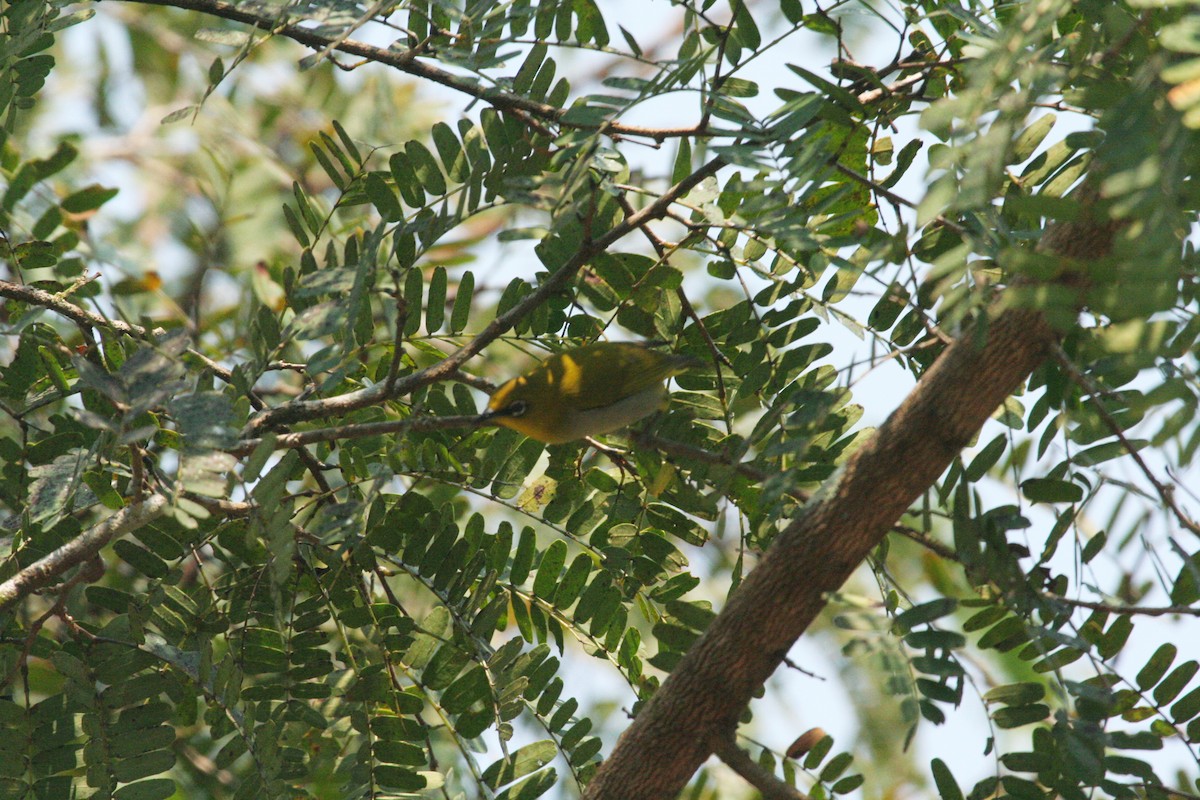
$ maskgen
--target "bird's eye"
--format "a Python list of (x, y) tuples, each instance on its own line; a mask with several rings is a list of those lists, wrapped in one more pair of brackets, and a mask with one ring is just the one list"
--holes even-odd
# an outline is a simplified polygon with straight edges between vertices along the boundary
[(528, 411), (528, 402), (521, 400), (517, 400), (508, 405), (506, 410), (509, 415), (515, 417), (523, 416)]

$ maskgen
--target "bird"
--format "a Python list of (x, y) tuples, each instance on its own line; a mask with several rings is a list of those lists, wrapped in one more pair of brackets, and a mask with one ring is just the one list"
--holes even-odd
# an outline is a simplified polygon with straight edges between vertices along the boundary
[(616, 431), (666, 406), (669, 397), (664, 383), (666, 379), (703, 363), (694, 357), (657, 351), (644, 344), (631, 342), (600, 342), (569, 349), (548, 358), (527, 372), (504, 383), (492, 395), (482, 419), (514, 430), (546, 444), (557, 444)]

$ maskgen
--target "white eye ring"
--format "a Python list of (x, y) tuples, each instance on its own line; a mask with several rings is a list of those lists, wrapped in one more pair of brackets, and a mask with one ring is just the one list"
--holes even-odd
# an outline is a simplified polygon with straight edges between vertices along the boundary
[(528, 403), (523, 400), (517, 400), (510, 404), (506, 409), (506, 411), (510, 416), (517, 417), (523, 416), (528, 411)]

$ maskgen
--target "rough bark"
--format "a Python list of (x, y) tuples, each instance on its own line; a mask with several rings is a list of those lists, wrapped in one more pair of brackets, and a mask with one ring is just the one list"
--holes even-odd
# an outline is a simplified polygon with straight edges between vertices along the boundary
[[(875, 435), (850, 457), (828, 492), (820, 495), (782, 532), (720, 613), (622, 735), (614, 751), (585, 790), (587, 800), (650, 800), (675, 797), (702, 763), (736, 730), (737, 721), (753, 696), (824, 607), (827, 593), (837, 590), (913, 502), (929, 488), (996, 409), (1046, 357), (1056, 333), (1037, 309), (995, 306), (985, 317), (983, 330), (971, 326), (949, 346)], [(1102, 258), (1110, 252), (1115, 223), (1084, 221), (1051, 225), (1044, 234), (1041, 249), (1064, 259), (1064, 273), (1079, 275), (1067, 262)]]

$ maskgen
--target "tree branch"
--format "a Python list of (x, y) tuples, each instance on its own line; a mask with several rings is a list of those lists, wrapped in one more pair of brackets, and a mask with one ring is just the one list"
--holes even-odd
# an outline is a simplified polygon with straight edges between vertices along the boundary
[(674, 202), (726, 164), (720, 157), (713, 159), (667, 190), (656, 200), (594, 240), (589, 240), (544, 282), (505, 313), (490, 322), (468, 343), (434, 365), (396, 380), (390, 386), (385, 382), (333, 397), (310, 401), (294, 401), (258, 415), (246, 426), (245, 433), (251, 435), (266, 428), (329, 416), (339, 416), (354, 410), (375, 404), (392, 397), (404, 396), (431, 384), (453, 377), (462, 365), (539, 306), (552, 294), (562, 289), (584, 264), (648, 221), (662, 218)]
[[(828, 593), (836, 591), (915, 500), (937, 479), (995, 410), (1048, 355), (1056, 337), (1044, 315), (1037, 309), (1005, 306), (1005, 297), (945, 350), (902, 404), (863, 446), (853, 453), (827, 486), (776, 539), (758, 565), (732, 594), (727, 604), (642, 709), (586, 789), (586, 800), (663, 799), (675, 797), (720, 740), (730, 738), (750, 700), (825, 606)], [(1109, 255), (1116, 222), (1092, 219), (1086, 212), (1080, 221), (1052, 224), (1043, 236), (1042, 248), (1064, 259), (1096, 259)]]
[[(567, 110), (500, 89), (483, 85), (477, 78), (460, 76), (417, 60), (422, 56), (436, 58), (438, 53), (422, 46), (404, 49), (376, 47), (354, 39), (326, 36), (288, 20), (284, 15), (273, 17), (250, 10), (258, 4), (228, 2), (221, 0), (125, 0), (129, 2), (191, 10), (247, 25), (274, 35), (279, 35), (324, 54), (334, 50), (393, 67), (399, 71), (446, 87), (506, 111), (528, 114), (563, 127), (581, 130), (601, 131), (613, 137), (648, 138), (660, 143), (670, 139), (696, 136), (740, 138), (747, 133), (741, 129), (715, 129), (708, 125), (708, 113), (697, 125), (674, 127), (649, 127), (625, 124), (608, 120), (602, 123), (566, 119)], [(903, 65), (907, 68), (923, 70), (881, 87), (874, 87), (857, 94), (859, 102), (869, 104), (891, 96), (928, 78), (930, 72), (946, 65), (938, 62), (919, 62)], [(363, 23), (361, 19), (347, 29), (347, 35)]]
[(155, 493), (139, 503), (125, 507), (102, 522), (89, 529), (33, 564), (23, 569), (0, 585), (0, 612), (5, 611), (27, 595), (51, 584), (66, 571), (92, 558), (114, 538), (141, 527), (163, 515), (169, 504), (168, 498)]
[(446, 87), (506, 111), (523, 112), (568, 128), (587, 130), (601, 130), (610, 135), (648, 138), (661, 142), (667, 139), (704, 134), (708, 136), (724, 134), (731, 137), (743, 136), (742, 130), (721, 131), (693, 126), (673, 128), (653, 128), (610, 122), (599, 124), (565, 120), (566, 110), (499, 89), (485, 86), (477, 78), (460, 76), (419, 61), (420, 56), (436, 57), (437, 53), (421, 48), (402, 49), (377, 47), (352, 39), (334, 39), (288, 21), (286, 15), (274, 18), (248, 9), (258, 6), (220, 0), (126, 0), (132, 2), (191, 10), (219, 18), (241, 23), (275, 35), (280, 35), (319, 52), (331, 49), (392, 67), (402, 72)]
[[(462, 428), (474, 428), (489, 423), (479, 415), (461, 415), (457, 416), (414, 417), (370, 423), (351, 424), (277, 435), (272, 443), (276, 449), (300, 448), (313, 443), (374, 436)], [(264, 438), (253, 438), (240, 441), (235, 447), (226, 451), (237, 457), (247, 456), (263, 443)]]
[[(69, 302), (60, 296), (36, 287), (0, 280), (0, 295), (5, 297), (48, 309), (70, 320), (82, 328), (108, 329), (137, 339), (148, 340), (164, 332), (160, 329), (151, 330), (142, 326), (108, 318)], [(205, 366), (224, 382), (232, 382), (232, 371), (222, 366), (194, 348), (188, 348), (187, 353), (202, 361)]]
[(758, 790), (764, 800), (810, 800), (806, 795), (784, 782), (753, 760), (746, 751), (742, 750), (733, 738), (722, 738), (716, 744), (715, 752), (723, 762)]
[[(72, 321), (84, 331), (85, 339), (90, 328), (106, 329), (148, 342), (164, 332), (160, 329), (152, 329), (119, 320), (112, 320), (67, 301), (61, 294), (53, 294), (39, 288), (0, 280), (0, 295), (26, 303), (48, 309)], [(228, 384), (233, 384), (233, 372), (193, 347), (189, 347), (186, 352), (198, 360), (219, 379)], [(330, 489), (318, 465), (309, 453), (301, 449), (299, 455), (318, 486), (327, 494)], [(266, 403), (252, 390), (245, 393), (252, 407), (260, 410), (266, 407)]]

